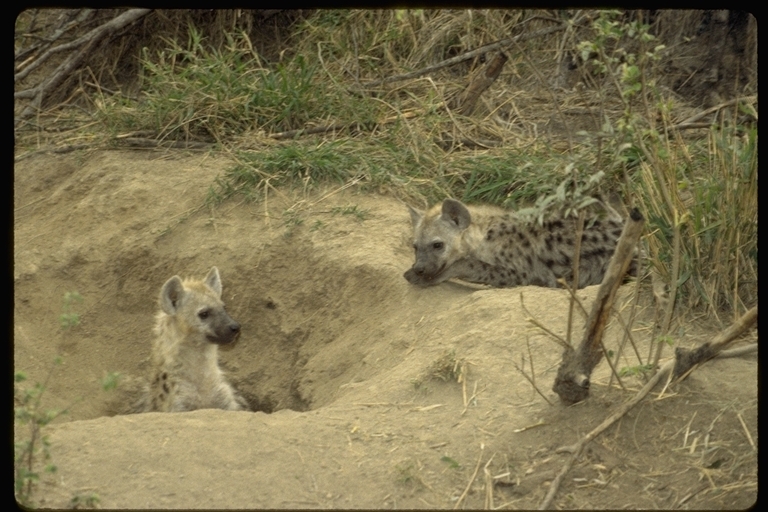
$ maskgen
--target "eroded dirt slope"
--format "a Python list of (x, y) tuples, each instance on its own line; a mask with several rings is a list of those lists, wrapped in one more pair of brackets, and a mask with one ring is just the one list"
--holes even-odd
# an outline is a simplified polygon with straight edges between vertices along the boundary
[[(396, 199), (326, 189), (306, 195), (286, 190), (271, 194), (266, 203), (227, 202), (215, 209), (201, 208), (210, 183), (230, 162), (210, 156), (107, 151), (75, 156), (35, 156), (16, 165), (14, 189), (14, 364), (34, 381), (44, 381), (55, 355), (64, 359), (51, 376), (44, 401), (51, 407), (73, 406), (50, 428), (55, 475), (40, 486), (35, 498), (42, 506), (64, 507), (74, 495), (95, 492), (103, 508), (306, 508), (310, 507), (423, 508), (481, 507), (535, 508), (568, 455), (555, 452), (598, 425), (629, 394), (608, 385), (607, 365), (598, 367), (589, 401), (566, 409), (550, 390), (562, 349), (526, 321), (520, 298), (534, 317), (563, 336), (569, 303), (563, 291), (531, 287), (488, 291), (450, 282), (430, 289), (415, 289), (401, 275), (411, 264), (409, 215)], [(567, 478), (554, 504), (562, 508), (745, 508), (756, 499), (757, 386), (756, 357), (711, 362), (660, 400), (648, 400), (595, 441)], [(175, 274), (203, 277), (213, 264), (220, 268), (228, 312), (244, 326), (240, 342), (221, 354), (222, 366), (256, 412), (197, 411), (189, 413), (105, 417), (110, 395), (99, 384), (108, 371), (140, 376), (145, 372), (157, 295), (164, 281)], [(78, 291), (85, 300), (70, 307), (81, 316), (79, 325), (65, 331), (59, 324), (64, 292)], [(514, 366), (530, 370), (528, 343), (538, 385), (554, 405), (548, 405)], [(676, 339), (687, 347), (705, 339), (697, 326), (683, 326)], [(650, 324), (638, 323), (634, 334), (645, 357)], [(462, 384), (448, 377), (455, 360), (467, 370)], [(606, 342), (615, 349), (621, 332), (613, 326)], [(595, 297), (595, 287), (578, 292), (587, 304)], [(632, 287), (624, 287), (622, 303), (628, 302)], [(636, 390), (641, 382), (628, 378), (626, 384)], [(631, 351), (623, 366), (637, 364)]]

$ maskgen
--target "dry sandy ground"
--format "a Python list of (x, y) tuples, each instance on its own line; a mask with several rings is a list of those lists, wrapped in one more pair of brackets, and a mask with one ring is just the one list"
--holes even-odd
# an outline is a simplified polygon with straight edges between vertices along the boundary
[[(222, 158), (170, 153), (105, 151), (78, 155), (33, 157), (16, 164), (14, 188), (14, 364), (35, 382), (44, 380), (57, 354), (64, 362), (54, 369), (43, 401), (49, 408), (70, 406), (70, 412), (48, 427), (56, 473), (40, 485), (33, 499), (43, 507), (66, 507), (74, 495), (97, 494), (102, 508), (454, 508), (536, 508), (569, 455), (556, 452), (596, 426), (643, 383), (626, 378), (627, 392), (609, 384), (605, 362), (595, 372), (590, 400), (572, 407), (561, 406), (551, 388), (562, 349), (525, 319), (520, 296), (533, 316), (559, 334), (565, 334), (568, 303), (565, 291), (532, 287), (501, 290), (476, 289), (453, 282), (422, 290), (407, 283), (401, 274), (411, 265), (410, 221), (406, 208), (395, 199), (346, 191), (272, 192), (265, 204), (231, 200), (214, 209), (200, 208), (210, 184), (230, 163)], [(757, 364), (754, 356), (710, 362), (658, 400), (658, 391), (594, 441), (567, 476), (553, 504), (561, 508), (745, 508), (757, 497)], [(99, 384), (109, 371), (139, 376), (146, 372), (156, 298), (162, 285), (172, 274), (202, 278), (213, 264), (220, 268), (229, 313), (244, 326), (241, 339), (220, 358), (231, 380), (257, 412), (202, 411), (108, 417), (105, 411), (115, 392), (104, 392)], [(85, 300), (71, 307), (80, 317), (80, 325), (64, 331), (59, 324), (63, 295), (77, 290)], [(714, 332), (689, 324), (675, 333), (676, 343), (689, 348)], [(634, 325), (640, 353), (648, 354), (649, 322)], [(516, 365), (530, 372), (530, 353), (537, 383), (552, 405), (536, 393)], [(465, 367), (463, 382), (439, 379), (455, 368)], [(621, 333), (614, 325), (606, 341), (615, 349)], [(578, 292), (590, 304), (597, 288)], [(632, 286), (624, 286), (622, 304), (630, 301)], [(621, 366), (637, 364), (632, 350)]]

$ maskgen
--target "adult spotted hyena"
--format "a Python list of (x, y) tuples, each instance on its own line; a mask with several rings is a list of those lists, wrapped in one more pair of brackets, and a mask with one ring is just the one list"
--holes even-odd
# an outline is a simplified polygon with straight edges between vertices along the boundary
[[(511, 287), (525, 285), (556, 287), (558, 277), (571, 283), (577, 224), (577, 219), (567, 218), (549, 220), (542, 225), (522, 221), (515, 213), (491, 207), (469, 207), (457, 200), (447, 199), (425, 212), (409, 207), (414, 229), (415, 264), (403, 275), (410, 283), (422, 286), (434, 285), (451, 278), (498, 287)], [(585, 222), (581, 244), (578, 287), (599, 284), (602, 280), (623, 228), (623, 221), (617, 218)], [(636, 262), (632, 262), (629, 273), (634, 274)]]
[(222, 285), (218, 269), (213, 267), (204, 280), (183, 280), (177, 276), (170, 278), (162, 287), (159, 299), (160, 310), (157, 314), (151, 357), (151, 371), (149, 384), (144, 383), (142, 396), (122, 412), (145, 412), (149, 411), (174, 412), (208, 408), (216, 408), (228, 410), (243, 410), (247, 406), (226, 380), (218, 364), (218, 346), (234, 342), (240, 334), (240, 324), (228, 315), (221, 299)]

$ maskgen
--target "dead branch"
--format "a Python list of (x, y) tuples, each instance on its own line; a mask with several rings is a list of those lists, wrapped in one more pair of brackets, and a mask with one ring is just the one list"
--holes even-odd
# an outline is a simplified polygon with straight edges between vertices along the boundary
[(463, 92), (454, 99), (454, 106), (461, 115), (469, 116), (474, 111), (477, 101), (484, 91), (488, 89), (499, 76), (508, 58), (503, 52), (499, 52), (471, 82)]
[[(150, 9), (131, 9), (93, 30), (84, 36), (70, 43), (54, 48), (48, 51), (57, 50), (63, 46), (67, 49), (81, 46), (80, 50), (70, 56), (53, 72), (51, 76), (44, 80), (34, 88), (13, 94), (15, 98), (32, 97), (32, 101), (14, 121), (14, 126), (18, 126), (20, 122), (34, 115), (39, 109), (45, 96), (59, 85), (78, 66), (93, 47), (106, 36), (136, 21), (150, 12)], [(25, 69), (28, 74), (33, 65)]]
[(603, 356), (602, 339), (610, 314), (618, 288), (622, 283), (634, 254), (636, 246), (642, 232), (644, 221), (642, 214), (635, 207), (630, 214), (602, 282), (585, 328), (585, 333), (580, 346), (575, 352), (572, 348), (566, 349), (553, 388), (564, 402), (573, 403), (583, 400), (588, 396), (591, 372)]
[(340, 124), (329, 125), (309, 128), (305, 128), (290, 130), (283, 132), (273, 133), (268, 137), (278, 140), (292, 139), (306, 135), (322, 133), (326, 133), (330, 131), (341, 131), (350, 128), (350, 125)]
[(706, 116), (723, 108), (737, 104), (743, 101), (751, 104), (757, 101), (756, 96), (748, 96), (746, 97), (736, 98), (725, 102), (705, 110), (671, 127), (672, 130), (679, 130), (689, 128), (709, 127), (712, 123), (695, 123)]
[(214, 143), (210, 143), (193, 141), (160, 141), (153, 139), (133, 137), (125, 137), (127, 138), (116, 139), (115, 142), (133, 148), (162, 148), (185, 149), (195, 149), (208, 150), (214, 148)]
[(753, 343), (751, 344), (735, 348), (728, 350), (724, 350), (718, 353), (714, 358), (721, 359), (735, 357), (739, 357), (753, 352), (757, 352), (757, 343)]
[(471, 139), (466, 137), (456, 138), (449, 134), (443, 134), (443, 138), (435, 140), (435, 143), (445, 151), (449, 151), (463, 147), (469, 149), (488, 149), (501, 146), (503, 142), (486, 139), (478, 139), (480, 138)]
[(705, 343), (694, 350), (690, 350), (678, 347), (675, 351), (675, 365), (672, 377), (677, 378), (689, 372), (694, 366), (702, 363), (716, 356), (719, 352), (736, 338), (757, 323), (757, 307), (755, 306), (742, 316), (729, 328), (721, 333), (711, 342)]
[[(636, 395), (607, 418), (597, 427), (591, 431), (575, 444), (559, 449), (558, 452), (569, 452), (571, 456), (557, 476), (553, 481), (547, 494), (538, 510), (544, 510), (549, 508), (563, 478), (578, 457), (585, 446), (630, 410), (646, 396), (662, 379), (669, 375), (678, 364), (677, 359), (666, 362), (660, 369)], [(712, 345), (718, 347), (718, 351), (727, 344), (756, 324), (757, 316), (757, 307), (754, 307), (739, 319), (729, 328), (717, 336)], [(740, 355), (748, 351), (740, 349), (734, 349), (733, 351), (723, 352), (723, 356)], [(756, 345), (749, 347), (749, 352), (756, 349)]]
[[(50, 36), (45, 38), (43, 41), (26, 48), (20, 49), (15, 56), (15, 60), (21, 59), (32, 53), (48, 47), (60, 38), (64, 34), (71, 29), (86, 20), (95, 11), (92, 9), (82, 9), (74, 19), (56, 29)], [(16, 68), (19, 72), (13, 77), (15, 82), (23, 78), (50, 57), (54, 52), (52, 51), (47, 51), (35, 59), (31, 57), (21, 62)]]
[(539, 511), (548, 509), (556, 493), (563, 478), (575, 461), (576, 461), (586, 444), (592, 440), (625, 414), (645, 397), (661, 379), (669, 373), (674, 365), (674, 361), (670, 361), (661, 368), (638, 393), (635, 397), (621, 406), (618, 411), (607, 418), (597, 427), (590, 432), (575, 444), (568, 447), (564, 447), (558, 451), (571, 453), (572, 455), (566, 463), (561, 471), (553, 481), (545, 498), (539, 507)]
[(447, 67), (468, 60), (485, 53), (503, 49), (515, 42), (519, 42), (543, 36), (566, 29), (569, 24), (579, 24), (585, 16), (579, 16), (570, 22), (563, 22), (559, 25), (554, 27), (503, 39), (494, 43), (489, 44), (433, 65), (415, 71), (370, 82), (364, 85), (367, 89), (368, 88), (419, 77), (425, 75), (442, 68)]

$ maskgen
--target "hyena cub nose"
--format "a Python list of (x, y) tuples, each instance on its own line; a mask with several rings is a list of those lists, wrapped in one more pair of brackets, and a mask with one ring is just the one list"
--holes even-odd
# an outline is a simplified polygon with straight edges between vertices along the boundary
[(231, 323), (228, 326), (228, 331), (225, 331), (221, 337), (215, 342), (221, 344), (228, 344), (234, 342), (239, 336), (241, 327), (239, 323), (230, 318), (229, 319)]
[(207, 339), (211, 342), (216, 344), (223, 345), (229, 344), (235, 341), (239, 336), (241, 328), (240, 324), (230, 317), (226, 312), (222, 305), (219, 309), (213, 310), (209, 310), (207, 317), (211, 320), (210, 325), (213, 332), (207, 335)]

